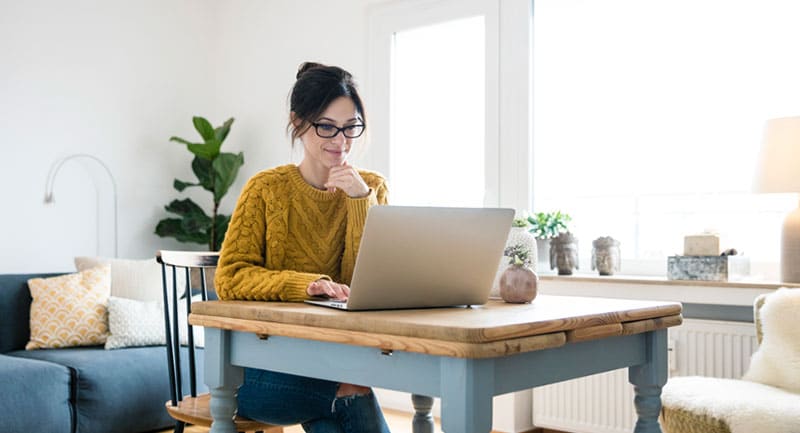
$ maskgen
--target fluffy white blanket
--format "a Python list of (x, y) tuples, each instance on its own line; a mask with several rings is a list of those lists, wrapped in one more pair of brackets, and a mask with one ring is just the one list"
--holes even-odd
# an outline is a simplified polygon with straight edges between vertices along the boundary
[(800, 317), (800, 290), (794, 289), (781, 288), (768, 296), (760, 312), (762, 325), (763, 337), (761, 344), (757, 352), (753, 354), (749, 368), (744, 379), (785, 389), (800, 394), (800, 325), (798, 321)]
[(733, 433), (800, 433), (800, 395), (778, 388), (749, 381), (703, 377), (676, 377), (669, 380), (662, 393), (662, 401), (665, 406), (682, 408), (697, 413), (702, 413), (725, 421)]
[(665, 406), (682, 408), (697, 413), (702, 413), (725, 421), (734, 433), (800, 433), (800, 324), (800, 290), (782, 288), (770, 294), (760, 312), (764, 337), (758, 350), (752, 357), (750, 367), (742, 380), (701, 377), (676, 377), (669, 380), (662, 393), (662, 401)]

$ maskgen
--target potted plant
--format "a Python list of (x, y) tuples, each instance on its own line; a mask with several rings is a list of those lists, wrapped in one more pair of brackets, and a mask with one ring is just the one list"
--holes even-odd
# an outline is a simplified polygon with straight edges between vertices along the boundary
[(537, 243), (537, 254), (539, 262), (543, 264), (543, 269), (549, 269), (548, 262), (546, 262), (550, 256), (550, 241), (561, 233), (569, 232), (569, 224), (572, 220), (569, 214), (559, 211), (553, 212), (538, 212), (527, 217), (527, 221), (529, 225), (528, 231), (535, 236)]
[(537, 296), (538, 277), (535, 272), (531, 269), (533, 262), (531, 255), (533, 251), (523, 245), (518, 244), (506, 248), (503, 255), (510, 258), (508, 265), (500, 276), (499, 287), (500, 295), (503, 300), (510, 303), (525, 303), (530, 302)]
[(194, 116), (193, 125), (202, 138), (202, 142), (191, 142), (182, 138), (173, 136), (169, 140), (183, 144), (194, 156), (191, 164), (192, 170), (197, 178), (197, 182), (190, 182), (174, 179), (173, 186), (179, 193), (189, 187), (200, 186), (211, 194), (212, 203), (210, 215), (205, 212), (202, 207), (194, 202), (191, 198), (175, 199), (165, 206), (166, 211), (177, 216), (160, 220), (154, 230), (157, 235), (163, 237), (172, 237), (180, 241), (207, 245), (209, 251), (219, 251), (230, 221), (230, 215), (225, 215), (218, 212), (219, 204), (235, 180), (239, 170), (244, 162), (243, 153), (231, 153), (221, 152), (220, 149), (229, 132), (234, 119), (230, 118), (220, 126), (215, 128), (204, 117)]

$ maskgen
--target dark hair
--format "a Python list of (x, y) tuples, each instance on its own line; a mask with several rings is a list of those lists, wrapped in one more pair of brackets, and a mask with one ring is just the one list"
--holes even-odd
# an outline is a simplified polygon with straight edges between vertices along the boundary
[[(366, 123), (366, 117), (362, 101), (359, 95), (356, 84), (351, 74), (340, 67), (330, 66), (312, 62), (304, 62), (300, 66), (296, 75), (296, 81), (290, 93), (290, 111), (294, 113), (294, 120), (291, 115), (287, 127), (287, 132), (291, 133), (292, 143), (308, 130), (327, 108), (331, 102), (340, 97), (349, 97), (353, 102), (363, 122)], [(298, 126), (292, 121), (299, 121)]]

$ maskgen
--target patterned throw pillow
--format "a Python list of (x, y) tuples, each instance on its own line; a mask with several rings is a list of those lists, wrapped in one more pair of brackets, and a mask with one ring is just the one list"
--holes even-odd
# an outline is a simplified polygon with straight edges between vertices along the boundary
[(105, 349), (116, 349), (125, 347), (159, 345), (164, 343), (164, 324), (163, 311), (159, 302), (146, 302), (111, 296), (108, 301), (109, 335), (105, 343)]
[[(160, 302), (146, 302), (111, 296), (108, 301), (108, 317), (110, 334), (104, 346), (107, 350), (131, 347), (161, 345), (165, 344), (164, 317)], [(181, 335), (180, 341), (182, 345), (188, 344), (188, 339), (185, 333), (186, 321), (185, 305), (181, 304), (179, 310), (178, 322)], [(194, 327), (193, 330), (195, 347), (204, 347), (204, 335), (202, 327)], [(200, 296), (193, 297), (193, 302), (200, 301)]]
[(32, 300), (30, 312), (30, 340), (26, 346), (26, 350), (95, 345), (103, 344), (106, 340), (108, 332), (106, 303), (110, 294), (111, 276), (110, 266), (102, 266), (77, 273), (48, 278), (35, 278), (28, 280)]

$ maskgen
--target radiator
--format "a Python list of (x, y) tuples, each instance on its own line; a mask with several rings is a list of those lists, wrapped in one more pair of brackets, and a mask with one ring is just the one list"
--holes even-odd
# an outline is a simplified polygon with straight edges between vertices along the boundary
[[(537, 388), (533, 392), (533, 422), (534, 426), (578, 433), (632, 433), (636, 417), (633, 405), (633, 388), (628, 381), (627, 368), (608, 372)], [(669, 363), (671, 376), (699, 375), (726, 378), (740, 378), (748, 367), (751, 354), (757, 349), (754, 325), (750, 323), (727, 322), (685, 319), (681, 326), (669, 329)]]

